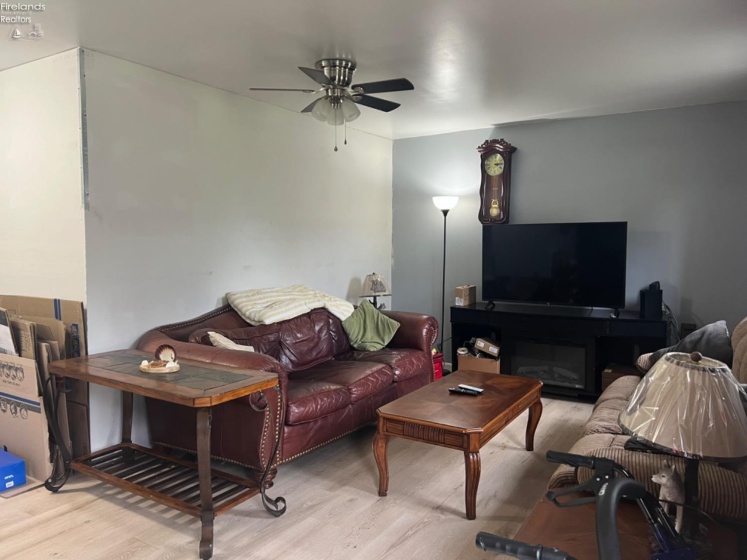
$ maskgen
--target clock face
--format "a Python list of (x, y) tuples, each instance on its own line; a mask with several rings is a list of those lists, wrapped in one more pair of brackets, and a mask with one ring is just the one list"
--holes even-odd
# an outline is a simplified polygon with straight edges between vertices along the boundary
[(505, 164), (503, 156), (499, 153), (494, 153), (487, 157), (484, 162), (484, 168), (486, 172), (489, 176), (497, 176), (503, 173)]

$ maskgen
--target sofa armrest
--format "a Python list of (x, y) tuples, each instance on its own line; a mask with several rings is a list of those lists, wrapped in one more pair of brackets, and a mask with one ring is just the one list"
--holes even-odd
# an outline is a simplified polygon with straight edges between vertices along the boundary
[(178, 358), (200, 361), (224, 366), (272, 372), (277, 373), (282, 393), (286, 395), (287, 373), (280, 362), (265, 354), (218, 348), (201, 344), (185, 342), (175, 340), (155, 328), (147, 333), (138, 341), (137, 349), (148, 352), (154, 352), (161, 344), (168, 344), (174, 348)]
[[(747, 495), (747, 477), (707, 461), (701, 461), (698, 470), (698, 487), (699, 507), (708, 514), (741, 521), (747, 521), (747, 502), (741, 498)], [(652, 481), (652, 476), (661, 470), (663, 464), (666, 460), (675, 467), (680, 474), (685, 472), (685, 459), (665, 454), (653, 454), (629, 450), (617, 446), (592, 450), (588, 455), (610, 459), (624, 466), (639, 481), (645, 485), (647, 490), (655, 495), (659, 494), (660, 486)], [(578, 479), (581, 484), (587, 481), (593, 476), (591, 470), (580, 468), (578, 472)]]
[(426, 352), (430, 352), (438, 334), (438, 322), (434, 317), (427, 315), (410, 312), (385, 310), (381, 313), (400, 323), (400, 326), (392, 339), (387, 346), (393, 348), (408, 348), (417, 349)]

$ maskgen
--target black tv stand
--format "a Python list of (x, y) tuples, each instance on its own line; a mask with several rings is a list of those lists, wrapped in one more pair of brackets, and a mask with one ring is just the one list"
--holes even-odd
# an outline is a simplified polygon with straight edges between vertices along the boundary
[(667, 323), (663, 320), (641, 319), (637, 311), (615, 310), (611, 313), (609, 308), (593, 308), (539, 305), (497, 302), (480, 302), (464, 307), (451, 306), (452, 348), (451, 358), (453, 370), (458, 368), (456, 349), (472, 337), (487, 337), (501, 344), (501, 373), (526, 375), (532, 377), (545, 376), (543, 393), (595, 397), (601, 392), (601, 372), (608, 363), (632, 365), (639, 354), (666, 347)]

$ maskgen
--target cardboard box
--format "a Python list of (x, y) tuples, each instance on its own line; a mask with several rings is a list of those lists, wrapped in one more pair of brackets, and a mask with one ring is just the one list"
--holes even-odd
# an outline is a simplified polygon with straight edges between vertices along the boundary
[(27, 319), (31, 317), (38, 318), (55, 319), (63, 322), (66, 330), (66, 346), (64, 355), (69, 358), (87, 355), (86, 335), (83, 306), (82, 302), (67, 300), (19, 296), (0, 295), (0, 307), (5, 309), (12, 315), (21, 319)]
[(39, 396), (36, 362), (30, 359), (0, 354), (0, 448), (6, 448), (12, 454), (25, 460), (28, 474), (35, 478), (43, 480), (48, 478), (52, 470), (50, 461), (49, 440), (46, 415), (42, 400)]
[(20, 458), (0, 449), (0, 493), (23, 485), (27, 482), (26, 481), (25, 462)]
[(484, 338), (477, 338), (474, 345), (475, 349), (481, 352), (492, 356), (496, 358), (500, 358), (500, 346), (494, 342), (488, 339)]
[[(0, 308), (6, 308), (13, 319), (14, 333), (18, 337), (22, 356), (35, 358), (43, 362), (57, 359), (72, 358), (87, 355), (87, 339), (83, 303), (78, 301), (33, 297), (0, 295)], [(87, 383), (67, 378), (66, 385), (69, 391), (60, 399), (68, 401), (59, 409), (67, 408), (67, 420), (74, 458), (90, 453), (89, 387)], [(47, 357), (37, 355), (39, 349), (35, 343), (39, 341), (49, 343)]]
[(500, 374), (500, 360), (496, 360), (489, 358), (479, 358), (469, 355), (458, 355), (458, 370), (466, 370), (490, 373)]
[(476, 286), (472, 285), (465, 285), (456, 287), (455, 292), (455, 306), (467, 306), (472, 304), (476, 302)]

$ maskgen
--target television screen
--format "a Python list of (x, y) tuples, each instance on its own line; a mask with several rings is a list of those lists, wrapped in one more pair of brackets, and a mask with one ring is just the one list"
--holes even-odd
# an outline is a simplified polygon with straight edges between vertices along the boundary
[(596, 222), (591, 223), (535, 224), (501, 225), (483, 226), (483, 300), (504, 301), (617, 308), (625, 308), (627, 222)]

